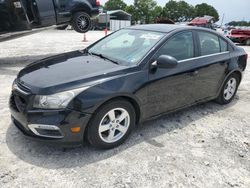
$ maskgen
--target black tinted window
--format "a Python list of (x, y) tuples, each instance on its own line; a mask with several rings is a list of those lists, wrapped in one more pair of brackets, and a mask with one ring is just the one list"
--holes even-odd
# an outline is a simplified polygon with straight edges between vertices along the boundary
[(217, 53), (221, 52), (220, 51), (220, 46), (218, 37), (216, 35), (206, 32), (198, 32), (198, 34), (200, 42), (201, 51), (201, 55), (207, 55)]
[(227, 42), (220, 38), (220, 40), (219, 38), (220, 42), (221, 52), (223, 52), (228, 51), (228, 47)]
[(157, 57), (159, 57), (161, 55), (169, 55), (176, 58), (178, 60), (182, 60), (194, 57), (194, 50), (193, 37), (192, 32), (185, 32), (178, 34), (169, 39), (161, 48), (157, 53)]

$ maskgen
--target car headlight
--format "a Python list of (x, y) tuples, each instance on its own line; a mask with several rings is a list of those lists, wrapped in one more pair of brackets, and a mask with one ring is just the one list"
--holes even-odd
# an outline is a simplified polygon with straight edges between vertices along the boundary
[(89, 88), (88, 86), (82, 88), (71, 90), (58, 93), (57, 93), (50, 95), (36, 95), (34, 101), (33, 107), (37, 108), (48, 109), (61, 109), (67, 107), (71, 100), (81, 92)]

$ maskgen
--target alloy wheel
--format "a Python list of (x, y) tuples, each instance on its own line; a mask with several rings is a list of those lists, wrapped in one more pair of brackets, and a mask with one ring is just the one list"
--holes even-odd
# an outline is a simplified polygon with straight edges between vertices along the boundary
[(108, 143), (113, 143), (119, 140), (125, 135), (128, 130), (130, 123), (130, 116), (126, 109), (120, 108), (116, 108), (111, 110), (107, 113), (105, 115), (102, 119), (99, 125), (99, 130), (98, 130), (100, 138), (105, 142)]
[(80, 15), (77, 19), (77, 25), (80, 30), (85, 31), (87, 29), (90, 22), (89, 18), (83, 15)]
[(224, 96), (225, 100), (229, 100), (234, 96), (237, 86), (237, 82), (235, 78), (233, 77), (231, 78), (230, 78), (225, 86), (224, 91)]

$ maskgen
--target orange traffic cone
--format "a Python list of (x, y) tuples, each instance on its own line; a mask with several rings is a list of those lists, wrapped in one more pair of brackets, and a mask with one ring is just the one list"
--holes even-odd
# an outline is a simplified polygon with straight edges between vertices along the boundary
[(104, 31), (105, 31), (105, 36), (107, 36), (108, 30), (106, 27)]
[(86, 33), (84, 33), (83, 40), (82, 42), (88, 42), (86, 35)]

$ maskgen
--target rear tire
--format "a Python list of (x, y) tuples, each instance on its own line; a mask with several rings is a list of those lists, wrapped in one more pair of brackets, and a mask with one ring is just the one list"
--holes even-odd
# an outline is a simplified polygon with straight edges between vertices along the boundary
[(128, 137), (131, 132), (135, 126), (135, 111), (133, 105), (129, 102), (125, 100), (114, 100), (100, 107), (94, 115), (89, 124), (87, 130), (87, 138), (90, 144), (96, 148), (105, 149), (109, 149), (118, 146), (124, 142)]
[(72, 19), (71, 24), (74, 30), (80, 33), (84, 33), (88, 32), (91, 28), (92, 24), (91, 20), (90, 15), (84, 12), (77, 12), (73, 15)]
[(235, 73), (234, 73), (230, 75), (225, 82), (221, 90), (220, 94), (216, 100), (216, 102), (223, 105), (223, 104), (227, 104), (231, 102), (232, 101), (234, 97), (237, 92), (237, 91), (240, 81), (239, 75)]

